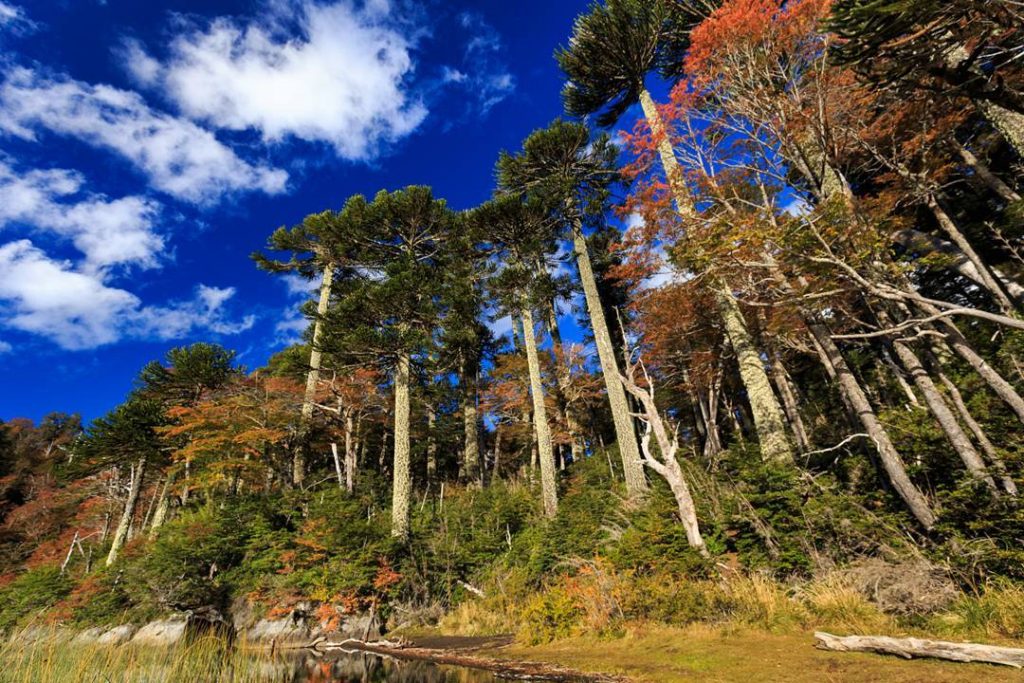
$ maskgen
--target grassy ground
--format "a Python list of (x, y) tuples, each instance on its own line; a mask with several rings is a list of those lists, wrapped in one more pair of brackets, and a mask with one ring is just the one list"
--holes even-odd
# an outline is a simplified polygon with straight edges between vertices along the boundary
[(687, 628), (635, 627), (622, 638), (612, 639), (575, 638), (537, 646), (514, 645), (500, 650), (500, 656), (556, 663), (583, 671), (623, 675), (638, 682), (665, 683), (698, 681), (705, 682), (832, 682), (853, 683), (883, 681), (887, 683), (951, 683), (964, 681), (1009, 682), (1022, 683), (1024, 674), (1011, 668), (976, 664), (943, 663), (932, 660), (905, 661), (897, 658), (871, 654), (824, 652), (813, 647), (812, 633), (778, 634), (748, 629), (724, 629), (699, 625)]

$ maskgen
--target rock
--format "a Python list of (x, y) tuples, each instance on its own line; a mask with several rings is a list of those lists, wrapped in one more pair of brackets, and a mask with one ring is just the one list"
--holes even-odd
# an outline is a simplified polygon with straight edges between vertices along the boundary
[(131, 639), (131, 643), (152, 646), (168, 646), (176, 644), (184, 638), (188, 622), (182, 618), (172, 618), (148, 623), (139, 629)]
[(98, 637), (97, 642), (101, 644), (114, 645), (119, 645), (128, 642), (135, 634), (137, 630), (137, 626), (130, 624), (126, 624), (117, 626), (108, 630)]
[(76, 634), (73, 639), (73, 642), (77, 644), (93, 644), (98, 642), (100, 637), (102, 636), (106, 629), (103, 627), (93, 627), (84, 630)]
[(266, 642), (274, 641), (278, 644), (307, 644), (322, 633), (319, 627), (307, 625), (306, 621), (287, 618), (285, 619), (261, 619), (244, 632), (246, 640), (251, 643)]

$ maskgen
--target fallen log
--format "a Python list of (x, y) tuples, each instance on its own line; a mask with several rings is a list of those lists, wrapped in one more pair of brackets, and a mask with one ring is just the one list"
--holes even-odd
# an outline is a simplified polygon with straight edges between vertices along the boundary
[(1024, 667), (1024, 649), (971, 643), (961, 643), (913, 638), (897, 638), (881, 636), (838, 636), (823, 632), (815, 632), (816, 646), (820, 649), (843, 652), (872, 652), (895, 655), (906, 659), (919, 658), (933, 658), (956, 662), (968, 662), (995, 664), (1019, 668)]

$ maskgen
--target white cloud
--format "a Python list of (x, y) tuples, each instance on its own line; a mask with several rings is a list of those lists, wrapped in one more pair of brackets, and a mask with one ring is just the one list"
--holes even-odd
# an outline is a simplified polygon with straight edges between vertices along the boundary
[[(373, 1), (360, 8), (347, 0), (326, 4), (307, 0), (279, 1), (263, 20), (246, 23), (223, 17), (178, 36), (170, 44), (167, 58), (154, 76), (152, 62), (137, 58), (137, 46), (127, 48), (134, 61), (127, 66), (140, 81), (158, 82), (185, 115), (215, 127), (233, 130), (256, 129), (266, 141), (277, 142), (290, 137), (331, 144), (340, 157), (352, 160), (372, 159), (383, 145), (405, 137), (418, 127), (427, 114), (426, 106), (407, 92), (407, 80), (415, 69), (411, 53), (413, 38), (404, 34), (388, 18), (389, 4), (384, 0)], [(283, 25), (292, 26), (292, 35), (284, 35)]]
[(13, 67), (8, 72), (0, 91), (0, 130), (24, 139), (35, 140), (37, 131), (43, 129), (79, 139), (87, 144), (113, 151), (129, 161), (147, 176), (154, 187), (182, 200), (198, 203), (211, 203), (227, 193), (257, 190), (272, 194), (284, 190), (288, 173), (278, 169), (253, 165), (243, 160), (209, 132), (190, 122), (151, 109), (137, 93), (104, 85), (92, 85), (66, 77), (50, 78), (31, 68)]
[(160, 207), (152, 200), (131, 196), (112, 200), (103, 196), (83, 193), (84, 178), (76, 172), (60, 169), (34, 170), (18, 172), (0, 158), (0, 228), (12, 223), (28, 225), (57, 234), (70, 240), (85, 257), (83, 269), (90, 272), (122, 264), (130, 264), (142, 267), (155, 267), (165, 240), (156, 232), (153, 224)]
[(77, 271), (70, 262), (53, 260), (27, 239), (0, 245), (0, 323), (11, 328), (49, 338), (64, 349), (73, 350), (93, 348), (128, 338), (167, 340), (181, 337), (198, 330), (207, 330), (219, 334), (235, 334), (252, 326), (255, 318), (248, 316), (239, 321), (228, 320), (225, 304), (235, 293), (233, 288), (219, 289), (200, 285), (193, 300), (171, 302), (164, 306), (145, 306), (137, 296), (125, 290), (107, 284), (100, 275)]
[(11, 352), (13, 351), (13, 347), (10, 343), (0, 340), (0, 355)]

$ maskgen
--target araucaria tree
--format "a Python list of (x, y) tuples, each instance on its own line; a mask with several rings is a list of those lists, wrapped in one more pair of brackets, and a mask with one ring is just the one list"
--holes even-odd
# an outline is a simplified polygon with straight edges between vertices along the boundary
[(410, 386), (415, 365), (424, 359), (431, 346), (444, 312), (450, 260), (457, 244), (457, 216), (425, 186), (412, 186), (390, 193), (382, 190), (371, 202), (359, 195), (349, 199), (342, 212), (340, 241), (351, 251), (351, 262), (359, 275), (348, 282), (336, 305), (326, 313), (324, 348), (329, 352), (363, 360), (367, 364), (378, 364), (391, 375), (393, 396), (392, 535), (407, 540), (410, 529), (410, 499), (412, 492), (410, 433)]
[(618, 352), (614, 347), (602, 306), (584, 230), (587, 222), (603, 221), (612, 187), (620, 180), (617, 162), (618, 150), (604, 134), (592, 138), (589, 130), (584, 125), (558, 120), (545, 129), (535, 131), (524, 141), (522, 151), (514, 155), (503, 153), (498, 163), (499, 186), (504, 191), (521, 194), (550, 208), (563, 233), (571, 240), (589, 317), (603, 373), (627, 486), (631, 495), (641, 494), (648, 489), (625, 390), (619, 380)]

